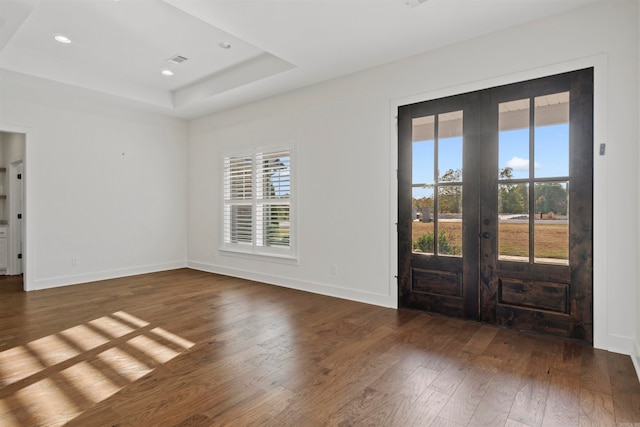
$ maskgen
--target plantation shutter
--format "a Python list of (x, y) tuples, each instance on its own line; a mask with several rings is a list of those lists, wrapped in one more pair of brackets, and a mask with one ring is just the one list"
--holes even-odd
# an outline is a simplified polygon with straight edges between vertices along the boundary
[(225, 159), (224, 192), (224, 243), (230, 243), (247, 244), (251, 245), (253, 240), (253, 170), (251, 157), (230, 157)]
[(288, 248), (290, 244), (290, 233), (291, 229), (290, 214), (291, 181), (290, 170), (290, 150), (284, 150), (273, 152), (256, 154), (256, 202), (255, 206), (256, 212), (256, 246), (263, 247), (273, 247)]

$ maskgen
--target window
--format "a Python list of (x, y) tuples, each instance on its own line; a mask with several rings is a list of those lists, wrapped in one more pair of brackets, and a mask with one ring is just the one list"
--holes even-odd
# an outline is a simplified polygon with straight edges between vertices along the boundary
[(293, 246), (292, 206), (291, 149), (256, 150), (252, 153), (238, 156), (228, 156), (224, 158), (224, 216), (223, 249), (240, 252), (294, 258)]

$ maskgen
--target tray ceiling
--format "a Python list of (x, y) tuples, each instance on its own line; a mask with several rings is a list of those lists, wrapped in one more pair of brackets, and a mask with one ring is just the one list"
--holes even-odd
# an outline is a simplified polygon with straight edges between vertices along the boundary
[[(192, 118), (379, 65), (602, 0), (439, 0), (417, 1), (395, 0), (52, 0), (0, 0), (0, 68), (5, 82), (12, 76), (30, 76), (39, 80), (39, 85), (56, 82), (127, 100), (145, 108), (184, 118)], [(54, 35), (65, 35), (72, 43), (64, 44), (54, 40)], [(177, 55), (187, 59), (177, 64), (167, 60)], [(172, 71), (172, 77), (160, 74), (164, 70)]]

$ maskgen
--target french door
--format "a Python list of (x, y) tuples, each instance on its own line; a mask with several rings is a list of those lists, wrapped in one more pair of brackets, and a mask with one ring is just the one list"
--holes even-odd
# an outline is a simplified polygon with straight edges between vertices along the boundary
[(400, 107), (398, 113), (398, 262), (399, 306), (429, 311), (584, 340), (592, 343), (592, 260), (593, 68)]

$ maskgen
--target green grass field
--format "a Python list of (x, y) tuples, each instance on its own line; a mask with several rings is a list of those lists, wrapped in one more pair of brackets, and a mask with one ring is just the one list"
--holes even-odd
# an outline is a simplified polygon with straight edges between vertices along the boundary
[[(568, 224), (545, 224), (535, 224), (535, 257), (542, 258), (568, 259)], [(529, 226), (525, 223), (502, 223), (499, 228), (499, 239), (500, 255), (513, 256), (528, 256), (529, 244)], [(439, 230), (445, 232), (450, 242), (454, 245), (461, 247), (462, 233), (462, 222), (439, 222)], [(433, 223), (412, 222), (412, 239), (414, 243), (422, 234), (433, 233)]]

